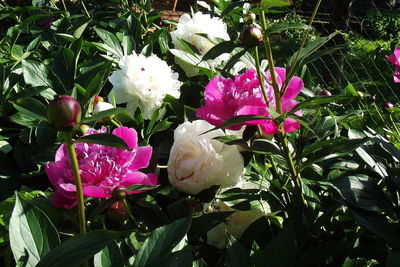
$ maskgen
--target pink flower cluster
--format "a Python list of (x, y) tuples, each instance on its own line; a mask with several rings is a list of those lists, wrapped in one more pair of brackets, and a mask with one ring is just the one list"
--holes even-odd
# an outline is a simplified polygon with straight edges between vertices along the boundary
[[(273, 118), (264, 99), (260, 86), (257, 74), (255, 70), (249, 69), (245, 73), (235, 76), (234, 80), (217, 76), (212, 79), (206, 87), (205, 92), (205, 105), (199, 108), (196, 113), (197, 117), (201, 118), (216, 126), (222, 125), (227, 120), (235, 116), (242, 115), (260, 115)], [(298, 103), (294, 99), (304, 87), (303, 81), (295, 75), (290, 81), (287, 89), (281, 100), (283, 112), (291, 111)], [(266, 134), (273, 134), (278, 133), (278, 128), (274, 120), (259, 120), (249, 121), (228, 127), (230, 130), (238, 130), (244, 125), (259, 125), (262, 131)], [(266, 91), (270, 108), (276, 109), (276, 102), (273, 87), (269, 83), (265, 81)], [(285, 132), (290, 132), (299, 128), (300, 124), (293, 119), (287, 118), (283, 124)], [(277, 82), (280, 89), (286, 78), (286, 69), (276, 67), (275, 71), (277, 75)], [(268, 70), (266, 76), (271, 82), (271, 76)], [(296, 111), (295, 114), (301, 115), (301, 111)]]
[(394, 74), (394, 80), (396, 83), (400, 83), (400, 47), (397, 47), (394, 51), (394, 55), (388, 56), (387, 57), (390, 62), (395, 66), (396, 70)]
[[(145, 174), (137, 170), (148, 167), (152, 152), (152, 146), (139, 147), (137, 144), (137, 134), (135, 130), (125, 127), (118, 127), (111, 133), (123, 139), (131, 150), (127, 150), (95, 144), (81, 143), (74, 144), (77, 155), (82, 182), (84, 196), (100, 198), (107, 198), (112, 196), (113, 189), (121, 186), (127, 188), (133, 185), (148, 185), (153, 186), (157, 185), (158, 180), (156, 174)], [(63, 143), (56, 152), (54, 163), (48, 162), (46, 166), (46, 171), (51, 183), (55, 186), (56, 190), (51, 199), (55, 207), (63, 207), (68, 209), (76, 206), (76, 188), (67, 148)], [(87, 131), (86, 135), (92, 134), (105, 133), (107, 128), (103, 127), (99, 130), (91, 129)], [(128, 193), (138, 193), (142, 191), (128, 191)]]

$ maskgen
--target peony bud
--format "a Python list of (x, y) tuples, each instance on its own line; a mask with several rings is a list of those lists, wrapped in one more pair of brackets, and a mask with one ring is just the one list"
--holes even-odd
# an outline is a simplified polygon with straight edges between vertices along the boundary
[(321, 96), (332, 96), (331, 92), (325, 89), (323, 90), (321, 90), (319, 94)]
[(374, 102), (378, 99), (377, 98), (376, 95), (372, 95), (370, 98), (371, 101)]
[(57, 96), (49, 103), (47, 109), (47, 116), (48, 122), (60, 130), (69, 130), (75, 128), (79, 123), (81, 119), (81, 108), (79, 103), (73, 98), (69, 96), (65, 95)]
[(117, 201), (107, 208), (107, 213), (112, 220), (116, 222), (121, 223), (125, 220), (128, 219), (128, 215), (126, 211), (122, 202), (121, 201)]
[(112, 193), (112, 197), (117, 200), (124, 200), (122, 199), (126, 198), (127, 192), (126, 193), (126, 188), (122, 186), (118, 186), (114, 188)]
[(245, 47), (255, 47), (262, 43), (263, 39), (262, 33), (259, 27), (258, 27), (254, 25), (253, 26), (249, 26), (244, 29), (241, 34), (241, 40)]
[(383, 104), (383, 108), (386, 109), (394, 108), (394, 105), (390, 102), (386, 102)]
[(250, 25), (254, 23), (256, 19), (256, 17), (255, 13), (251, 12), (249, 12), (245, 18), (246, 25), (247, 24), (249, 24)]

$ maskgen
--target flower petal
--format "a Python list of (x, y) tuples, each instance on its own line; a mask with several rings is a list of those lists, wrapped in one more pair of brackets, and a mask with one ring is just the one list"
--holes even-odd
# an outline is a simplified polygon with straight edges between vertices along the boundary
[(84, 196), (94, 197), (99, 198), (104, 198), (111, 197), (111, 188), (107, 187), (99, 186), (83, 186), (83, 192)]
[(61, 208), (70, 209), (74, 207), (77, 203), (76, 199), (73, 199), (65, 197), (65, 196), (58, 191), (57, 191), (53, 193), (51, 197), (51, 201), (56, 208)]
[(137, 134), (135, 130), (127, 127), (119, 127), (115, 129), (114, 129), (112, 133), (113, 134), (121, 138), (125, 141), (129, 148), (130, 149), (135, 149), (137, 146)]
[(300, 92), (304, 87), (304, 84), (300, 77), (294, 76), (290, 81), (287, 89), (285, 93), (282, 98), (282, 103), (284, 103), (286, 101), (294, 99)]
[(143, 147), (137, 147), (135, 151), (136, 152), (132, 163), (128, 168), (129, 170), (133, 171), (144, 168), (148, 167), (152, 154), (152, 147), (150, 146), (145, 146)]

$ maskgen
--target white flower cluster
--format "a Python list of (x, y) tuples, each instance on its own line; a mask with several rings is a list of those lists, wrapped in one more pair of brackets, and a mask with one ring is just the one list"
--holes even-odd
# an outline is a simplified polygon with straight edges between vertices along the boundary
[(178, 79), (178, 74), (173, 72), (166, 62), (155, 55), (147, 57), (133, 53), (133, 54), (122, 57), (119, 63), (120, 70), (115, 71), (108, 79), (112, 83), (113, 88), (109, 96), (110, 102), (113, 96), (117, 104), (127, 103), (127, 109), (133, 113), (139, 106), (145, 119), (151, 119), (153, 113), (162, 105), (164, 97), (168, 94), (176, 98), (180, 98), (180, 89), (181, 83)]
[[(206, 34), (212, 38), (220, 38), (227, 41), (231, 39), (230, 38), (227, 32), (227, 26), (222, 20), (216, 17), (211, 18), (210, 14), (205, 14), (198, 12), (191, 16), (188, 14), (183, 14), (180, 18), (175, 31), (171, 32), (172, 40), (175, 49), (181, 50), (185, 50), (184, 46), (179, 39), (181, 39), (195, 47), (200, 53), (202, 57), (204, 55), (215, 45), (207, 39), (199, 34)], [(198, 73), (197, 69), (179, 60), (175, 60), (185, 71), (188, 77), (192, 77)], [(224, 60), (229, 58), (229, 54), (223, 54), (216, 58), (217, 59), (207, 61), (207, 63), (211, 68), (219, 64)]]
[(215, 127), (204, 120), (198, 120), (191, 123), (187, 122), (179, 126), (174, 133), (174, 143), (171, 149), (168, 165), (168, 177), (171, 184), (179, 190), (191, 194), (196, 194), (214, 185), (220, 185), (224, 187), (232, 186), (238, 183), (244, 171), (244, 161), (236, 146), (226, 145), (212, 138), (225, 135), (222, 130), (216, 130), (203, 134), (201, 134)]

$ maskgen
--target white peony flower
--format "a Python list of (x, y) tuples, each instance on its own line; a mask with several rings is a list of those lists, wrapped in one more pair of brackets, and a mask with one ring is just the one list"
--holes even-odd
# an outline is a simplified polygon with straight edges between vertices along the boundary
[(244, 161), (236, 146), (226, 145), (212, 138), (225, 135), (222, 130), (216, 130), (203, 134), (201, 134), (215, 127), (204, 120), (198, 120), (191, 123), (187, 122), (179, 126), (174, 133), (174, 143), (171, 149), (168, 165), (168, 177), (171, 184), (179, 190), (191, 194), (196, 194), (214, 185), (220, 185), (224, 187), (235, 185), (240, 179), (244, 171)]
[[(210, 14), (202, 14), (200, 11), (191, 16), (188, 14), (183, 14), (180, 18), (176, 30), (171, 33), (172, 42), (176, 50), (186, 50), (179, 39), (181, 39), (189, 43), (193, 46), (200, 52), (201, 56), (205, 55), (214, 45), (214, 44), (204, 37), (198, 34), (206, 34), (211, 37), (216, 38), (220, 38), (227, 41), (231, 39), (230, 38), (227, 32), (227, 26), (222, 20), (216, 17), (211, 18)], [(187, 76), (190, 77), (195, 76), (199, 71), (194, 67), (176, 58), (176, 63), (180, 65), (185, 71)], [(223, 54), (213, 60), (208, 60), (206, 63), (210, 68), (214, 67), (229, 59), (229, 54)]]
[(127, 109), (133, 113), (139, 106), (145, 119), (151, 119), (153, 113), (162, 105), (164, 97), (168, 94), (176, 98), (180, 98), (180, 89), (181, 83), (178, 79), (178, 74), (173, 72), (166, 62), (154, 55), (147, 57), (133, 53), (133, 54), (122, 57), (119, 63), (120, 70), (115, 71), (108, 79), (112, 83), (113, 87), (108, 99), (115, 97), (116, 104), (127, 103)]

